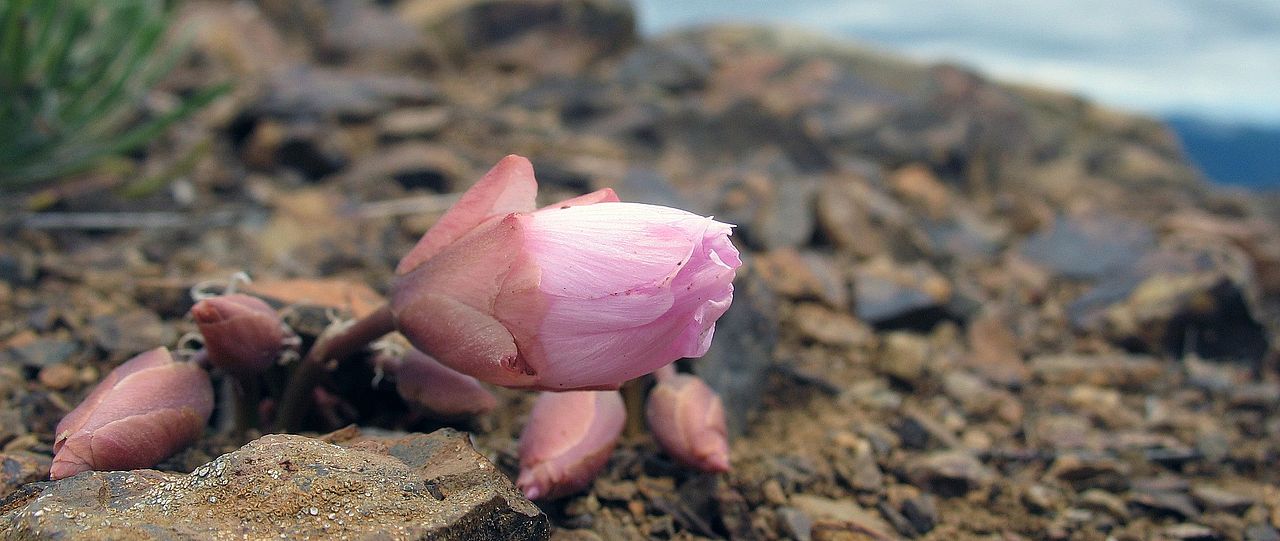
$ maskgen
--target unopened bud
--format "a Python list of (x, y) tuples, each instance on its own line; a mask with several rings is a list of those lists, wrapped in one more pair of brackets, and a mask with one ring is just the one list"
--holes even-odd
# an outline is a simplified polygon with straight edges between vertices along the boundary
[(196, 365), (175, 361), (167, 349), (162, 347), (138, 355), (113, 370), (86, 398), (57, 425), (54, 446), (55, 455), (50, 470), (52, 479), (61, 479), (87, 470), (119, 470), (152, 467), (197, 439), (204, 429), (214, 406), (213, 390), (207, 373)]
[(497, 406), (497, 400), (478, 380), (448, 368), (423, 352), (410, 348), (398, 362), (386, 363), (387, 370), (395, 376), (397, 392), (408, 402), (421, 406), (437, 417), (446, 418), (464, 417), (486, 413)]
[(529, 499), (551, 499), (571, 494), (588, 486), (605, 466), (625, 423), (626, 413), (621, 394), (617, 391), (575, 391), (571, 392), (544, 392), (537, 399), (521, 436), (519, 445), (520, 469), (517, 485)]
[(662, 448), (676, 460), (688, 466), (710, 472), (726, 472), (730, 470), (729, 453), (725, 416), (721, 398), (697, 376), (671, 373), (667, 375), (660, 373), (659, 382), (650, 393), (646, 409), (646, 419), (652, 433)]
[(209, 361), (212, 365), (237, 375), (250, 375), (265, 371), (279, 356), (285, 344), (286, 332), (282, 321), (276, 311), (261, 299), (243, 294), (232, 294), (202, 299), (192, 307), (191, 312), (204, 339)]

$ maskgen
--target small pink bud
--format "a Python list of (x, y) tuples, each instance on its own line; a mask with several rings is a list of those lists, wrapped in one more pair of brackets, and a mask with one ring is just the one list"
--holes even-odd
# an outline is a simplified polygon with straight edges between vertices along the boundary
[(608, 389), (684, 357), (699, 357), (707, 352), (717, 320), (731, 305), (735, 272), (742, 262), (729, 239), (732, 226), (674, 208), (623, 202), (608, 188), (534, 211), (535, 184), (532, 166), (525, 158), (509, 155), (467, 192), (400, 263), (390, 305), (398, 328), (415, 346), (455, 370), (496, 385), (543, 390)]
[(67, 415), (57, 426), (51, 476), (55, 480), (90, 470), (118, 470), (151, 467), (198, 439), (211, 414), (214, 403), (213, 389), (207, 373), (194, 364), (174, 361), (169, 351), (162, 347), (141, 354), (119, 366), (106, 376), (82, 403)]
[(419, 405), (438, 417), (445, 418), (465, 417), (488, 412), (497, 406), (497, 400), (478, 380), (450, 369), (429, 356), (415, 349), (410, 349), (399, 361), (386, 364), (387, 370), (395, 376), (397, 391), (408, 402)]
[(670, 373), (659, 372), (659, 381), (650, 393), (646, 408), (646, 419), (652, 433), (662, 448), (676, 460), (690, 467), (709, 472), (726, 472), (730, 470), (729, 453), (725, 416), (721, 398), (698, 377), (687, 374)]
[(204, 339), (209, 360), (212, 365), (237, 375), (250, 375), (265, 371), (277, 359), (285, 345), (286, 333), (283, 323), (276, 311), (261, 299), (243, 294), (233, 294), (202, 299), (192, 307), (191, 312)]
[(626, 413), (621, 394), (616, 391), (576, 391), (556, 393), (548, 392), (541, 393), (534, 405), (528, 421), (521, 434), (519, 446), (520, 468), (517, 485), (529, 499), (552, 499), (571, 494), (588, 486), (605, 466), (625, 423)]

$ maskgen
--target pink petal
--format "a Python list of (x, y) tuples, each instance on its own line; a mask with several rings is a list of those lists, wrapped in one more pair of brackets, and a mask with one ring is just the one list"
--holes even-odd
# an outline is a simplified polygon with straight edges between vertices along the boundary
[(646, 408), (646, 419), (651, 431), (663, 449), (679, 462), (704, 471), (717, 472), (729, 471), (729, 453), (723, 405), (718, 395), (700, 379), (692, 375), (680, 374), (661, 379), (651, 392)]
[(521, 216), (511, 215), (467, 236), (397, 280), (392, 294), (391, 307), (398, 328), (413, 345), (454, 370), (494, 384), (512, 386), (528, 385), (534, 380), (538, 367), (521, 356), (511, 332), (493, 315), (493, 307), (520, 254)]
[(532, 165), (526, 158), (515, 155), (508, 155), (500, 161), (461, 197), (427, 232), (397, 266), (396, 274), (406, 274), (493, 216), (517, 212), (530, 212), (536, 208), (535, 200), (537, 187)]
[(577, 391), (560, 393), (542, 393), (536, 402), (520, 438), (519, 450), (521, 469), (516, 485), (531, 499), (555, 498), (573, 493), (587, 487), (605, 466), (625, 423), (626, 411), (621, 395), (616, 391)]
[(611, 188), (605, 188), (586, 194), (578, 196), (544, 207), (546, 209), (566, 208), (566, 207), (590, 205), (598, 203), (609, 202), (621, 202), (615, 191)]
[(438, 416), (448, 418), (469, 416), (487, 412), (498, 406), (496, 398), (474, 378), (450, 369), (429, 356), (412, 348), (393, 369), (399, 394), (407, 401), (421, 406)]
[[(543, 276), (540, 288), (547, 297), (546, 312), (537, 338), (547, 359), (536, 388), (556, 390), (599, 387), (624, 381), (650, 372), (681, 357), (704, 355), (714, 330), (714, 322), (726, 311), (732, 299), (732, 281), (741, 259), (727, 238), (731, 230), (727, 225), (681, 211), (646, 205), (616, 203), (577, 208), (595, 213), (592, 217), (572, 223), (589, 231), (606, 212), (616, 216), (615, 208), (634, 214), (630, 220), (654, 220), (662, 227), (678, 224), (683, 233), (666, 241), (667, 258), (679, 251), (680, 257), (673, 266), (647, 265), (644, 252), (635, 262), (612, 259), (614, 245), (601, 239), (614, 239), (617, 233), (599, 227), (594, 238), (578, 238), (577, 250), (567, 250), (560, 260), (531, 246), (528, 252), (540, 260)], [(581, 280), (592, 273), (583, 267), (598, 265), (600, 274), (615, 273), (594, 285), (614, 279), (593, 292), (599, 294), (624, 285), (619, 278), (644, 285), (593, 298), (581, 293), (590, 286)], [(554, 289), (555, 279), (575, 284), (563, 287), (579, 294), (564, 294)], [(540, 225), (559, 227), (554, 235), (573, 236), (559, 232), (569, 226), (543, 220)], [(538, 211), (531, 223), (537, 225), (544, 211)], [(560, 216), (574, 217), (568, 208)], [(626, 219), (616, 219), (612, 222), (626, 224)], [(635, 255), (623, 253), (620, 260)]]
[(711, 220), (675, 209), (630, 203), (602, 203), (593, 205), (539, 210), (526, 225), (525, 247), (543, 271), (541, 289), (545, 294), (575, 298), (597, 298), (658, 285), (674, 274), (688, 257), (695, 242), (699, 240)]

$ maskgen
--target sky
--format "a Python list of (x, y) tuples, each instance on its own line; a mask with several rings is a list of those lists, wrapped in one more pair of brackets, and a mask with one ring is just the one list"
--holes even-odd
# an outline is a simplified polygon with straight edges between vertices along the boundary
[(779, 23), (818, 30), (893, 53), (927, 61), (951, 61), (970, 66), (998, 79), (1030, 83), (1075, 92), (1112, 106), (1161, 116), (1184, 115), (1222, 123), (1280, 127), (1280, 0), (634, 0), (643, 32), (653, 34), (706, 22), (748, 22)]

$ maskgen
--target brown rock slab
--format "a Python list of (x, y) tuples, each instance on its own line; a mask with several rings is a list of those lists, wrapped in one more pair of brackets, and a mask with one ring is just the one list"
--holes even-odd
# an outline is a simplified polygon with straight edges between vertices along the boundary
[(547, 516), (521, 495), (503, 474), (472, 448), (465, 433), (444, 429), (428, 434), (413, 434), (395, 438), (370, 438), (353, 431), (341, 445), (295, 435), (266, 435), (187, 474), (143, 470), (112, 472), (87, 472), (59, 481), (33, 484), (0, 504), (0, 535), (8, 539), (47, 539), (160, 538), (171, 539), (314, 538), (478, 540), (549, 539)]
[(1063, 355), (1043, 355), (1032, 359), (1030, 364), (1033, 374), (1042, 381), (1049, 384), (1068, 385), (1088, 384), (1103, 387), (1140, 388), (1157, 379), (1164, 370), (1162, 363), (1151, 357), (1135, 355), (1085, 355), (1065, 354)]

